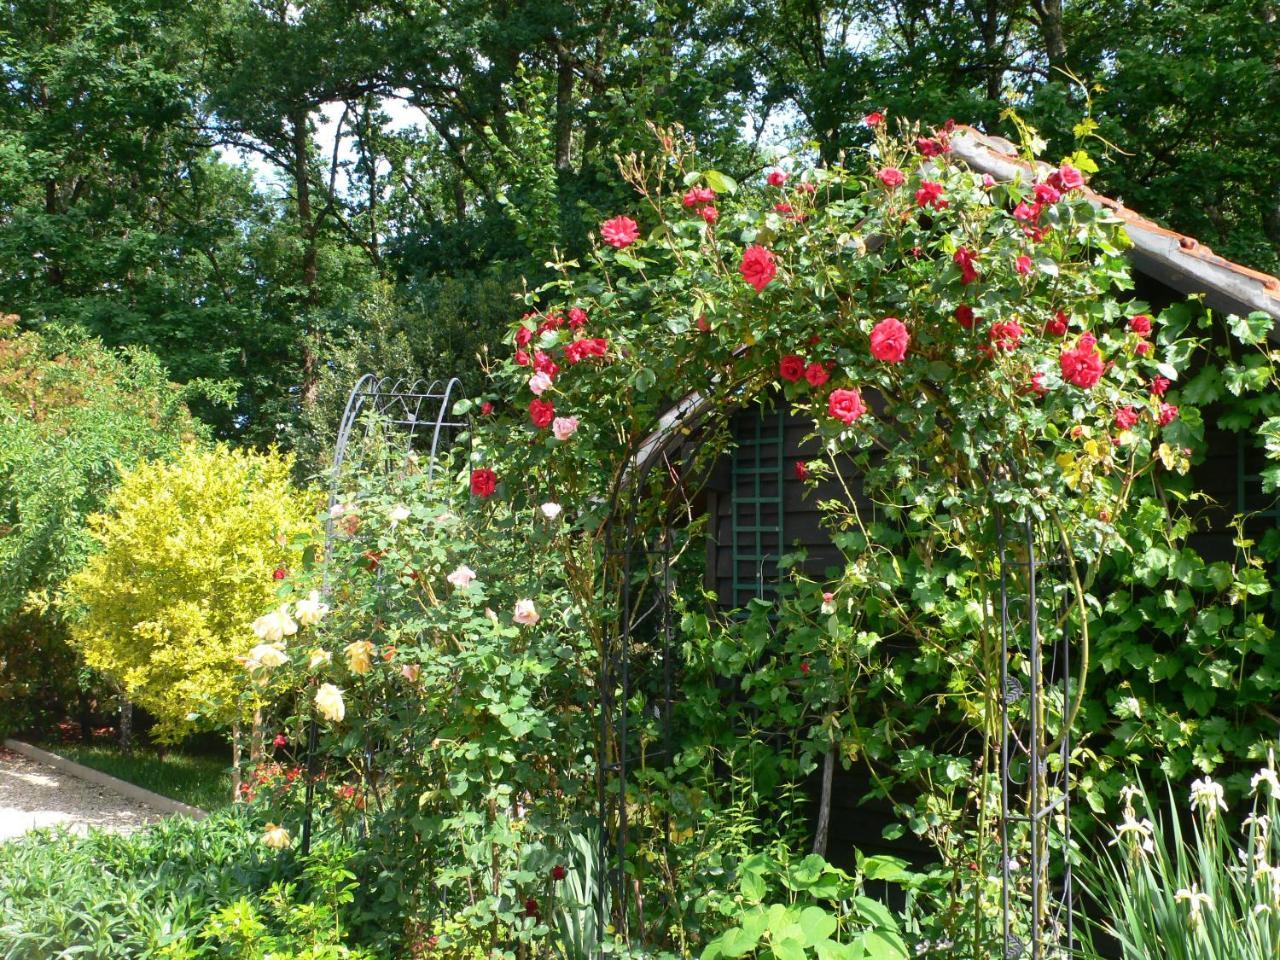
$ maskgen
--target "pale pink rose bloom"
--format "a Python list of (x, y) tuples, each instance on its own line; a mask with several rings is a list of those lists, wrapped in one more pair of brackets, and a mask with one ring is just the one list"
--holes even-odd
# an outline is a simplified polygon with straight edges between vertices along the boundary
[(579, 419), (575, 417), (558, 417), (554, 419), (552, 426), (553, 434), (557, 440), (564, 441), (570, 438), (579, 426)]
[(537, 623), (540, 618), (532, 599), (522, 599), (517, 601), (515, 605), (513, 618), (516, 623), (531, 626)]
[(402, 676), (411, 683), (416, 682), (419, 676), (420, 668), (419, 664), (404, 664), (401, 669)]
[(544, 372), (536, 372), (530, 379), (528, 383), (530, 390), (536, 395), (540, 395), (553, 387), (553, 381), (551, 377)]
[(446, 580), (457, 589), (466, 589), (476, 577), (476, 573), (466, 565), (462, 564), (457, 567), (454, 571), (447, 575)]

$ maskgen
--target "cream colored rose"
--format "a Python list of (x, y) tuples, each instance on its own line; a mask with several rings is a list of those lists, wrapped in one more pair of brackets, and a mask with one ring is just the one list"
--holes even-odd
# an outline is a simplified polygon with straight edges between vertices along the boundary
[(341, 690), (333, 684), (326, 683), (320, 686), (315, 695), (314, 702), (322, 717), (326, 720), (332, 722), (341, 722), (345, 716), (345, 705)]
[(281, 647), (271, 644), (261, 644), (254, 647), (249, 651), (245, 663), (246, 668), (253, 672), (259, 669), (274, 669), (287, 663), (289, 658)]
[(252, 625), (252, 630), (258, 638), (266, 643), (276, 644), (282, 642), (286, 636), (291, 636), (297, 632), (298, 626), (290, 614), (288, 604), (284, 604), (279, 609), (259, 617)]
[(476, 573), (465, 564), (461, 564), (456, 569), (446, 576), (446, 580), (457, 589), (466, 589), (476, 577)]
[(388, 517), (393, 527), (406, 520), (410, 517), (410, 512), (409, 508), (403, 505), (398, 505), (389, 510)]
[(516, 623), (532, 626), (538, 622), (540, 618), (533, 601), (530, 599), (521, 599), (516, 602), (513, 617)]
[(321, 622), (329, 610), (328, 605), (320, 601), (319, 592), (313, 590), (306, 599), (298, 601), (295, 606), (295, 615), (299, 624), (305, 627), (313, 626)]
[(356, 641), (348, 645), (345, 649), (350, 669), (357, 674), (365, 674), (371, 669), (373, 653), (375, 649), (373, 644), (368, 641)]
[(319, 648), (313, 648), (309, 653), (309, 660), (308, 664), (309, 668), (313, 670), (330, 663), (332, 659), (330, 652)]
[(560, 504), (553, 502), (548, 502), (541, 505), (540, 509), (543, 515), (549, 520), (554, 520), (558, 518), (562, 512), (562, 508)]
[(292, 844), (292, 839), (287, 829), (282, 826), (272, 823), (268, 823), (263, 834), (263, 842), (269, 849), (278, 850), (287, 848)]

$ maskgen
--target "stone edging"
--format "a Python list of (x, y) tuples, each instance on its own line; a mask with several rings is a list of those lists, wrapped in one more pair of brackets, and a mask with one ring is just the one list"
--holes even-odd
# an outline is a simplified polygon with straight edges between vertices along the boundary
[(6, 738), (3, 745), (8, 749), (83, 780), (108, 788), (129, 798), (152, 807), (163, 813), (184, 815), (192, 819), (204, 819), (207, 815), (206, 811), (163, 796), (117, 778), (20, 741)]

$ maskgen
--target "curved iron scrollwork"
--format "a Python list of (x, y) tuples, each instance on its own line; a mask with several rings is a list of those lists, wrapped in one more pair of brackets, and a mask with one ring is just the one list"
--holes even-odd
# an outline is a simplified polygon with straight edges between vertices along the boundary
[[(432, 381), (395, 379), (365, 373), (352, 388), (338, 428), (330, 477), (328, 505), (325, 527), (323, 590), (327, 597), (329, 586), (328, 564), (335, 541), (335, 510), (346, 482), (368, 466), (365, 459), (372, 445), (369, 441), (378, 433), (380, 454), (396, 456), (402, 462), (413, 454), (425, 458), (428, 481), (433, 478), (439, 457), (461, 440), (470, 441), (470, 416), (453, 412), (458, 402), (467, 399), (459, 378)], [(301, 848), (305, 856), (310, 850), (313, 814), (318, 726), (313, 705), (308, 729), (307, 774)]]

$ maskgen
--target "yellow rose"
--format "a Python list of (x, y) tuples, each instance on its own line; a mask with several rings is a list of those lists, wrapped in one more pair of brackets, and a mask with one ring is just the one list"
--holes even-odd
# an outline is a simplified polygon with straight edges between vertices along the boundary
[(313, 670), (330, 663), (332, 658), (330, 653), (324, 649), (314, 648), (309, 653), (309, 668)]
[(277, 850), (289, 847), (292, 841), (290, 834), (284, 827), (273, 823), (267, 823), (263, 837), (263, 843), (270, 849)]
[(324, 719), (331, 722), (341, 722), (345, 716), (345, 705), (342, 695), (342, 691), (334, 685), (326, 683), (320, 686), (316, 693), (314, 701), (317, 708)]
[(279, 647), (272, 644), (260, 644), (250, 650), (245, 661), (246, 668), (252, 672), (261, 669), (274, 669), (288, 662), (288, 655)]
[(350, 668), (356, 674), (366, 674), (371, 668), (371, 660), (375, 647), (370, 641), (357, 641), (348, 645), (345, 649)]
[(295, 615), (298, 622), (303, 626), (313, 626), (319, 623), (329, 611), (328, 605), (321, 602), (319, 592), (312, 590), (307, 599), (299, 600), (295, 606)]

